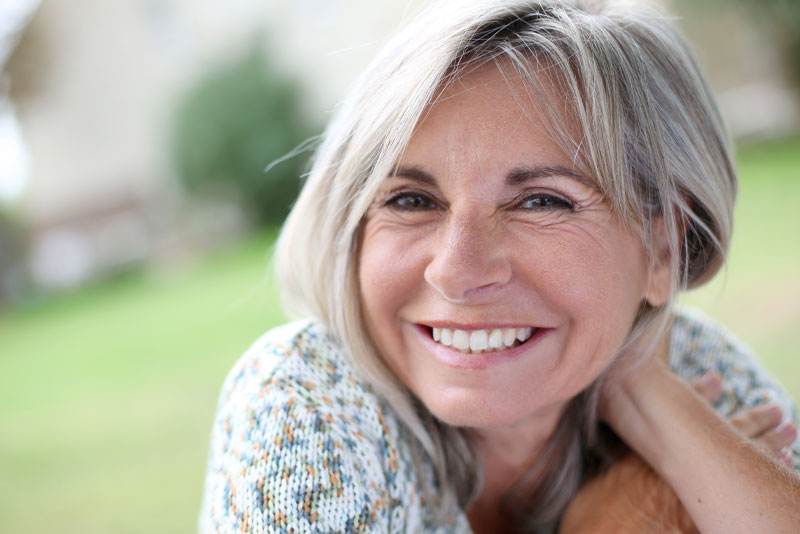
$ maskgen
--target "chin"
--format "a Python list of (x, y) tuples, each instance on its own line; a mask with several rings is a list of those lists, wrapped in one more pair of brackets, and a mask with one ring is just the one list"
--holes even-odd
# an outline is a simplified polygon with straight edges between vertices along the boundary
[(510, 409), (515, 405), (506, 398), (496, 401), (489, 400), (486, 393), (457, 388), (439, 390), (434, 397), (421, 399), (430, 412), (439, 420), (451, 426), (475, 428), (500, 428), (512, 426), (542, 410), (536, 407), (536, 403), (527, 402), (524, 409)]

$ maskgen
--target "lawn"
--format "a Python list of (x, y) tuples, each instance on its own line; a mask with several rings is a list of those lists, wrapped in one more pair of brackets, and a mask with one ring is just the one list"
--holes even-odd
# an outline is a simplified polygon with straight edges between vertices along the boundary
[[(201, 494), (208, 434), (219, 388), (228, 368), (258, 334), (283, 320), (267, 270), (267, 257), (275, 232), (256, 234), (202, 261), (132, 275), (0, 316), (0, 532), (128, 533), (194, 531)], [(800, 250), (796, 233), (800, 233), (800, 137), (744, 151), (739, 159), (742, 182), (730, 266), (711, 286), (692, 293), (682, 300), (702, 307), (733, 328), (795, 396), (800, 399), (800, 360), (794, 352), (800, 344)]]
[(0, 317), (0, 532), (17, 533), (40, 532), (91, 533), (190, 532), (195, 530), (210, 426), (219, 388), (228, 368), (258, 334), (283, 320), (267, 271), (267, 253), (274, 237), (274, 231), (254, 236), (200, 263), (179, 265), (168, 270), (132, 276)]
[(795, 399), (800, 399), (800, 361), (797, 351), (800, 346), (800, 136), (741, 151), (738, 161), (740, 176), (740, 189), (735, 215), (734, 236), (727, 268), (705, 287), (688, 293), (682, 300), (706, 311), (735, 331), (740, 338), (753, 348), (757, 355), (790, 392)]

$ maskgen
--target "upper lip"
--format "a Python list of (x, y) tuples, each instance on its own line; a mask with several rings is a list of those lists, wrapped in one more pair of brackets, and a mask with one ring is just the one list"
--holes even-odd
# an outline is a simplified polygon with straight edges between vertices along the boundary
[(534, 325), (516, 322), (494, 322), (490, 323), (486, 322), (464, 323), (449, 321), (431, 320), (433, 321), (422, 321), (415, 323), (421, 326), (432, 328), (443, 328), (465, 330), (488, 330), (514, 328), (540, 328)]

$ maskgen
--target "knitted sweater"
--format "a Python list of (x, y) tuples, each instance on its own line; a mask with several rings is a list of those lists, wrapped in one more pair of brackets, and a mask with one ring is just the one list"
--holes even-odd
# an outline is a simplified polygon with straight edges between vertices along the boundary
[[(202, 533), (328, 533), (375, 532), (466, 533), (471, 531), (465, 513), (454, 505), (448, 510), (433, 491), (433, 468), (414, 444), (415, 440), (389, 406), (355, 375), (346, 350), (316, 322), (306, 320), (288, 324), (264, 334), (237, 362), (224, 383), (213, 428), (200, 527)], [(688, 381), (714, 370), (723, 376), (723, 393), (714, 406), (724, 417), (769, 400), (779, 401), (788, 417), (797, 419), (790, 399), (731, 334), (696, 312), (678, 311), (671, 334), (670, 365), (676, 373)], [(792, 447), (795, 470), (800, 471), (800, 439)]]

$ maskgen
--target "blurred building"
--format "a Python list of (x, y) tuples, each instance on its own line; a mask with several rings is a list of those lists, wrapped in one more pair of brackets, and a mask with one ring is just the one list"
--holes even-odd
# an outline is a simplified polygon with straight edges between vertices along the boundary
[[(128, 265), (155, 257), (167, 257), (216, 235), (221, 240), (242, 226), (234, 206), (221, 205), (186, 214), (168, 161), (167, 146), (171, 110), (182, 92), (207, 68), (243, 50), (254, 38), (261, 39), (280, 65), (305, 81), (309, 112), (326, 118), (354, 78), (392, 31), (414, 15), (425, 2), (421, 0), (387, 0), (383, 2), (340, 0), (136, 0), (115, 3), (101, 0), (51, 0), (42, 3), (28, 24), (5, 70), (26, 148), (21, 145), (18, 153), (27, 177), (16, 211), (28, 233), (29, 265), (36, 284), (46, 287), (69, 287)], [(779, 62), (766, 34), (749, 24), (742, 11), (733, 7), (715, 18), (685, 16), (683, 22), (711, 76), (735, 130), (745, 136), (771, 135), (797, 127), (797, 107), (786, 87)]]
[(310, 115), (327, 114), (384, 38), (407, 14), (400, 2), (389, 5), (341, 1), (299, 0), (288, 1), (146, 0), (113, 3), (96, 0), (51, 0), (42, 4), (27, 26), (6, 70), (12, 82), (10, 94), (17, 111), (32, 162), (17, 212), (29, 232), (29, 263), (36, 285), (55, 288), (73, 286), (93, 277), (156, 256), (170, 255), (216, 235), (221, 240), (241, 227), (234, 205), (207, 206), (198, 213), (185, 214), (171, 171), (167, 150), (170, 114), (177, 99), (196, 77), (260, 39), (279, 64), (305, 81)]
[(788, 62), (793, 60), (785, 56), (777, 41), (778, 37), (771, 26), (779, 14), (770, 12), (769, 2), (755, 12), (755, 2), (703, 0), (672, 0), (680, 15), (678, 22), (692, 45), (700, 63), (707, 74), (729, 128), (734, 136), (741, 142), (749, 142), (778, 137), (797, 131), (800, 118), (797, 89), (789, 84), (792, 69)]

